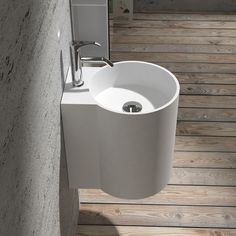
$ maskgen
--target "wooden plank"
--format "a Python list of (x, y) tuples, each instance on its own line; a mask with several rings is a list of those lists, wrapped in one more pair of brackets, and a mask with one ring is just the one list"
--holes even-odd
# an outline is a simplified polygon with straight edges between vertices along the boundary
[(219, 227), (236, 228), (236, 212), (234, 207), (222, 207), (184, 206), (174, 206), (152, 205), (120, 205), (116, 204), (112, 205), (108, 204), (81, 204), (81, 207), (79, 219), (79, 224), (104, 225), (109, 225), (113, 224), (118, 225), (156, 226), (189, 227)]
[(199, 137), (191, 136), (177, 136), (176, 139), (175, 150), (178, 151), (197, 151), (208, 152), (206, 151), (215, 152), (236, 152), (236, 138), (234, 137), (204, 137), (197, 136)]
[(128, 28), (128, 30), (125, 28), (118, 27), (114, 28), (110, 28), (110, 34), (113, 35), (115, 34), (117, 38), (121, 35), (132, 35), (141, 36), (145, 35), (145, 36), (149, 35), (156, 36), (169, 36), (173, 37), (178, 36), (184, 36), (209, 37), (235, 37), (236, 35), (236, 30), (232, 29), (186, 29), (178, 28), (180, 29), (172, 28), (164, 28), (156, 29), (154, 28), (150, 30), (149, 28)]
[(229, 74), (236, 73), (236, 71), (235, 64), (220, 64), (214, 63), (216, 64), (206, 63), (176, 63), (178, 62), (173, 63), (169, 63), (165, 62), (166, 63), (160, 62), (158, 62), (156, 63), (166, 68), (172, 72), (174, 73), (177, 72), (188, 72), (193, 73), (191, 72), (198, 73), (231, 73)]
[(187, 167), (214, 168), (236, 168), (236, 153), (212, 152), (175, 152), (175, 157), (173, 161), (173, 166), (175, 167), (179, 167), (183, 168)]
[(151, 52), (149, 53), (158, 52), (164, 52), (185, 53), (211, 53), (209, 54), (216, 53), (226, 53), (235, 54), (236, 52), (236, 48), (230, 45), (199, 45), (179, 44), (181, 45), (173, 44), (147, 44), (145, 41), (141, 44), (117, 44), (113, 43), (112, 46), (111, 51), (114, 52)]
[(176, 12), (177, 13), (184, 13), (189, 14), (198, 12), (199, 13), (204, 13), (206, 14), (218, 12), (224, 12), (224, 14), (228, 12), (233, 13), (231, 12), (236, 11), (236, 4), (234, 0), (232, 1), (226, 0), (196, 0), (198, 1), (190, 0), (178, 0), (174, 1), (172, 0), (154, 1), (150, 1), (140, 0), (138, 1), (134, 1), (136, 2), (134, 6), (134, 11), (140, 13), (145, 13), (154, 14), (162, 12), (171, 14)]
[[(177, 72), (186, 73), (217, 73), (230, 74), (235, 73), (236, 75), (236, 69), (235, 64), (230, 64), (210, 63), (202, 63), (176, 62), (170, 62), (172, 63), (166, 62), (161, 62), (149, 61), (151, 62), (159, 65), (164, 67), (169, 70), (173, 73), (179, 73)], [(123, 61), (125, 59), (123, 58), (116, 58), (116, 60), (114, 60), (114, 59), (111, 54), (112, 61)], [(133, 58), (132, 60), (137, 60), (137, 58)], [(140, 58), (142, 61), (144, 60)]]
[(145, 13), (135, 13), (133, 19), (136, 20), (156, 20), (167, 21), (165, 20), (171, 21), (169, 20), (176, 21), (232, 21), (232, 22), (236, 21), (236, 17), (235, 12), (229, 13), (221, 12), (209, 13), (211, 12), (203, 13), (188, 13), (190, 12), (184, 13), (173, 13), (169, 12), (167, 13), (160, 12), (155, 14)]
[(176, 134), (179, 135), (183, 135), (190, 136), (194, 135), (207, 136), (236, 136), (236, 123), (214, 122), (188, 122), (178, 121)]
[(181, 90), (181, 94), (188, 95), (228, 95), (236, 95), (236, 85), (222, 85), (224, 84), (219, 85), (213, 84), (215, 85), (203, 84), (181, 84), (180, 88)]
[(150, 35), (142, 35), (138, 37), (135, 35), (119, 35), (118, 37), (114, 34), (115, 35), (110, 35), (111, 45), (116, 44), (141, 44), (145, 42), (147, 44), (171, 44), (182, 45), (180, 44), (187, 45), (185, 44), (193, 45), (197, 44), (198, 45), (236, 45), (236, 38), (234, 37), (224, 37), (226, 36), (218, 37), (207, 37), (209, 36), (200, 37), (196, 35), (194, 36), (187, 36), (183, 35), (179, 36), (166, 36), (154, 35), (156, 36)]
[(182, 21), (174, 21), (164, 20), (166, 21), (160, 20), (145, 20), (142, 19), (138, 20), (129, 21), (119, 20), (111, 20), (110, 23), (110, 27), (117, 28), (145, 28), (149, 28), (153, 29), (154, 28), (171, 28), (192, 29), (236, 29), (236, 25), (235, 22), (229, 21), (201, 21), (197, 22), (193, 21), (186, 21), (188, 20)]
[(97, 189), (79, 189), (80, 203), (92, 203), (121, 204), (143, 204), (147, 205), (152, 204), (182, 205), (188, 204), (189, 205), (223, 206), (236, 206), (236, 187), (226, 187), (204, 186), (188, 186), (168, 185), (159, 193), (153, 196), (143, 199), (133, 199), (129, 200), (125, 199), (117, 198), (106, 193), (101, 190)]
[(236, 122), (236, 109), (227, 109), (221, 108), (223, 109), (199, 108), (179, 108), (178, 111), (178, 120), (183, 121), (209, 121), (232, 122)]
[(172, 173), (172, 175), (169, 184), (180, 185), (204, 185), (209, 186), (213, 185), (218, 186), (236, 186), (236, 170), (234, 169), (218, 169), (196, 168), (173, 168)]
[(234, 96), (223, 96), (225, 97), (219, 96), (207, 96), (189, 95), (181, 95), (179, 101), (179, 107), (187, 107), (210, 108), (236, 108), (236, 97)]
[(77, 236), (154, 236), (158, 235), (165, 236), (200, 236), (198, 235), (205, 236), (236, 236), (236, 229), (223, 229), (203, 228), (189, 228), (173, 227), (167, 228), (169, 227), (151, 227), (129, 226), (117, 226), (111, 225), (113, 226), (90, 225), (79, 225), (77, 231)]
[(139, 60), (155, 62), (175, 62), (173, 63), (180, 62), (191, 62), (200, 63), (204, 62), (209, 63), (222, 63), (220, 64), (236, 63), (236, 55), (230, 54), (211, 54), (189, 53), (166, 53), (144, 52), (112, 52), (112, 58), (114, 61), (121, 60)]
[(214, 74), (204, 73), (176, 73), (175, 75), (178, 79), (181, 84), (186, 84), (190, 83), (201, 84), (236, 84), (236, 74), (222, 74), (216, 73), (218, 74), (212, 73)]

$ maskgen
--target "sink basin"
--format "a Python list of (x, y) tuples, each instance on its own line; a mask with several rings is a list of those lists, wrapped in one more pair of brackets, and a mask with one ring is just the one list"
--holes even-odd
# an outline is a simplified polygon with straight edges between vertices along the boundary
[(131, 199), (143, 198), (155, 194), (163, 189), (169, 181), (171, 170), (174, 149), (179, 91), (179, 84), (174, 75), (164, 68), (151, 63), (136, 61), (125, 61), (114, 63), (114, 67), (107, 66), (100, 68), (84, 68), (85, 86), (80, 88), (72, 88), (70, 78), (67, 81), (67, 85), (62, 98), (62, 116), (65, 138), (69, 179), (70, 186), (74, 188), (100, 188), (106, 192), (117, 197)]
[(90, 91), (99, 106), (100, 106), (107, 110), (119, 113), (124, 113), (122, 106), (128, 101), (136, 101), (142, 105), (142, 110), (138, 114), (142, 114), (154, 112), (163, 109), (173, 102), (178, 97), (179, 91), (179, 85), (177, 80), (174, 75), (164, 68), (154, 64), (145, 62), (135, 61), (124, 61), (122, 62), (115, 63), (113, 68), (106, 66), (94, 75), (89, 84)]

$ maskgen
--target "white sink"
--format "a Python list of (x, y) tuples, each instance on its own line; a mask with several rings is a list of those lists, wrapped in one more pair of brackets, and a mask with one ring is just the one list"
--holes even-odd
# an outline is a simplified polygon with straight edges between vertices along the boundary
[(178, 97), (179, 91), (179, 85), (177, 80), (174, 75), (164, 68), (151, 63), (136, 61), (122, 61), (114, 64), (114, 67), (106, 66), (94, 75), (89, 84), (90, 91), (99, 106), (111, 111), (119, 113), (124, 113), (122, 106), (128, 101), (134, 101), (139, 102), (142, 106), (141, 112), (137, 113), (138, 115), (148, 113), (154, 112), (158, 110), (163, 109), (169, 105)]
[[(123, 198), (143, 198), (159, 192), (169, 181), (174, 148), (179, 90), (179, 84), (174, 75), (164, 68), (150, 63), (135, 61), (116, 62), (113, 67), (106, 66), (102, 68), (84, 68), (85, 86), (80, 88), (72, 88), (69, 75), (62, 101), (62, 116), (64, 129), (70, 186), (76, 188), (100, 188), (112, 195)], [(127, 102), (129, 106), (123, 107)]]

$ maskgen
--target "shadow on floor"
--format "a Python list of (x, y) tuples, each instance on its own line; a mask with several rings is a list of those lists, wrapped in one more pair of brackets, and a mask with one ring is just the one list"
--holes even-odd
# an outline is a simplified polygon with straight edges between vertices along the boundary
[(76, 236), (118, 236), (120, 235), (118, 229), (114, 226), (112, 221), (108, 218), (102, 215), (101, 213), (94, 211), (81, 210), (79, 213), (79, 224)]

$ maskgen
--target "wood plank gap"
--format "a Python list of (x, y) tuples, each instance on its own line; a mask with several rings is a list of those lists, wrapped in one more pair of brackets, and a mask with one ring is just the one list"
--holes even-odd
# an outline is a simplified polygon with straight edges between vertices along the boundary
[(112, 47), (111, 52), (156, 52), (160, 53), (164, 52), (183, 53), (200, 53), (205, 54), (203, 53), (214, 54), (235, 54), (236, 50), (233, 46), (229, 45), (217, 45), (195, 44), (191, 45), (187, 44), (164, 44), (150, 43), (145, 42), (137, 44), (131, 43), (133, 44), (123, 43), (112, 43)]
[[(196, 55), (200, 54), (203, 55), (208, 55), (212, 56), (215, 55), (219, 56), (236, 55), (236, 53), (219, 53), (211, 52), (213, 53), (205, 52), (195, 52), (181, 51), (177, 52), (173, 51), (155, 51), (153, 50), (152, 52), (146, 51), (134, 51), (126, 49), (128, 50), (126, 51), (122, 50), (111, 50), (111, 54), (119, 53), (120, 54), (124, 54), (135, 53), (140, 54), (144, 53), (153, 54), (171, 54), (169, 53), (178, 55), (179, 54)], [(229, 62), (225, 62), (231, 64), (235, 64), (235, 62), (231, 63)], [(176, 44), (176, 45), (180, 46), (177, 44)], [(195, 43), (194, 45), (196, 45)], [(220, 64), (222, 64), (221, 62)]]
[(185, 153), (189, 152), (202, 153), (216, 153), (214, 152), (221, 153), (234, 153), (232, 154), (236, 153), (236, 151), (226, 151), (228, 150), (222, 151), (206, 151), (208, 150), (204, 151), (200, 151), (202, 150), (197, 151), (191, 150), (183, 150), (177, 149), (179, 150), (175, 150), (175, 152), (187, 152)]
[(192, 95), (197, 96), (207, 96), (212, 97), (216, 96), (227, 97), (235, 97), (236, 95), (236, 94), (211, 94), (207, 93), (203, 94), (194, 93), (190, 94), (184, 93), (180, 93), (180, 95), (189, 96), (194, 96)]
[(196, 187), (230, 187), (235, 188), (236, 186), (236, 185), (222, 185), (218, 184), (220, 185), (209, 184), (205, 185), (207, 184), (189, 184), (185, 183), (187, 184), (183, 183), (179, 184), (177, 183), (173, 184), (170, 183), (167, 185), (172, 186), (180, 186), (191, 187), (189, 186)]
[(133, 35), (124, 35), (117, 37), (114, 36), (116, 35), (110, 35), (111, 44), (118, 44), (124, 43), (128, 45), (131, 44), (142, 44), (143, 42), (151, 44), (155, 44), (162, 45), (171, 44), (174, 46), (180, 45), (184, 45), (188, 44), (189, 46), (194, 45), (202, 44), (202, 45), (223, 46), (235, 46), (236, 44), (236, 38), (234, 37), (221, 37), (221, 38), (213, 36), (206, 36), (202, 37), (194, 36), (196, 37), (190, 36), (178, 36), (174, 37), (168, 36), (147, 36), (143, 35), (142, 37), (137, 37)]
[[(183, 226), (185, 225), (177, 226), (171, 226), (173, 225), (163, 226), (159, 225), (157, 226), (150, 224), (151, 225), (142, 224), (138, 225), (132, 224), (121, 224), (105, 223), (99, 224), (81, 223), (83, 224), (78, 223), (78, 227), (82, 226), (89, 226), (89, 227), (93, 226), (117, 227), (134, 227), (151, 228), (162, 228), (166, 229), (167, 227), (170, 228), (178, 228), (187, 229), (191, 229), (194, 227), (192, 226)], [(215, 230), (236, 230), (236, 227), (224, 227), (212, 226), (214, 227), (210, 227), (210, 229)], [(207, 226), (194, 226), (195, 229), (209, 229), (209, 227)], [(91, 234), (90, 234), (86, 236), (91, 236)], [(108, 236), (114, 236), (109, 234)], [(172, 233), (171, 236), (175, 236)], [(178, 233), (176, 236), (179, 236), (180, 236)], [(235, 236), (235, 234), (232, 234), (232, 236)], [(116, 235), (119, 236), (120, 236), (120, 234)], [(225, 236), (229, 236), (227, 235), (222, 235)], [(82, 235), (80, 236), (84, 236), (86, 235)], [(103, 236), (105, 235), (101, 235), (99, 236)], [(144, 234), (140, 235), (143, 236), (143, 235)], [(206, 235), (209, 236), (209, 235), (210, 234)], [(182, 234), (181, 236), (184, 236)], [(170, 235), (166, 235), (169, 236), (170, 236)], [(195, 235), (198, 236), (200, 235)], [(126, 234), (125, 236), (127, 236)], [(151, 236), (153, 236), (152, 234)], [(189, 236), (188, 234), (187, 236)], [(213, 236), (215, 236), (214, 234)], [(216, 236), (218, 236), (217, 234)]]
[(91, 205), (91, 206), (95, 204), (100, 205), (111, 205), (111, 206), (115, 204), (122, 206), (133, 206), (137, 205), (148, 206), (171, 206), (176, 207), (174, 206), (181, 207), (200, 207), (204, 208), (204, 207), (208, 208), (211, 207), (224, 208), (228, 208), (230, 209), (235, 208), (236, 210), (236, 206), (216, 205), (211, 205), (193, 204), (183, 204), (165, 203), (131, 203), (130, 202), (124, 203), (126, 202), (119, 203), (101, 202), (97, 203), (91, 202), (80, 202), (80, 204), (81, 206), (86, 205)]
[(116, 28), (131, 29), (129, 28), (142, 29), (167, 29), (165, 28), (174, 29), (178, 28), (181, 29), (198, 29), (219, 30), (224, 30), (228, 29), (231, 30), (235, 30), (236, 28), (235, 23), (230, 21), (219, 22), (209, 21), (203, 22), (205, 21), (198, 22), (198, 24), (195, 22), (184, 20), (186, 21), (180, 21), (176, 22), (165, 20), (166, 21), (160, 20), (150, 20), (142, 21), (144, 20), (123, 21), (114, 20), (110, 22), (110, 29), (112, 30), (116, 30)]
[(207, 109), (222, 110), (222, 109), (227, 110), (236, 110), (236, 108), (231, 108), (225, 107), (227, 108), (217, 107), (193, 107), (187, 106), (181, 107), (180, 105), (179, 108), (186, 109), (184, 108), (189, 109), (206, 109), (207, 111)]
[[(193, 229), (193, 227), (191, 226), (183, 226), (179, 227), (175, 226), (163, 226), (145, 225), (138, 225), (138, 226), (134, 224), (135, 225), (129, 224), (130, 225), (124, 224), (120, 224), (116, 225), (110, 224), (91, 224), (81, 223), (83, 224), (78, 224), (78, 227), (82, 226), (97, 227), (129, 227), (142, 228), (149, 229), (147, 228), (151, 228), (168, 229), (166, 228), (173, 229)], [(212, 227), (194, 226), (194, 229), (198, 230), (202, 229), (206, 230), (204, 229), (210, 230), (208, 229), (215, 230), (228, 230), (229, 232), (232, 230), (236, 230), (236, 227), (229, 228), (227, 227), (216, 227), (218, 226)], [(171, 234), (171, 236), (175, 236), (176, 235)], [(176, 236), (181, 236), (178, 234), (177, 234)], [(232, 236), (235, 236), (235, 234), (232, 234)], [(91, 236), (90, 234), (86, 236)], [(120, 234), (116, 235), (119, 236), (120, 236)], [(225, 236), (229, 236), (227, 235), (222, 235)], [(103, 236), (105, 235), (101, 235), (99, 236)], [(209, 236), (209, 234), (206, 235)], [(215, 235), (218, 236), (218, 234)], [(127, 236), (126, 233), (125, 235)], [(200, 235), (195, 235), (198, 236)], [(111, 235), (113, 236), (113, 234)], [(143, 236), (143, 234), (141, 235)], [(144, 235), (146, 236), (146, 234)], [(83, 234), (82, 236), (84, 236)], [(110, 234), (109, 236), (111, 236)], [(169, 234), (168, 236), (170, 236)], [(213, 236), (215, 236), (214, 234)]]
[[(174, 36), (183, 37), (212, 37), (216, 37), (220, 38), (222, 37), (235, 38), (236, 36), (236, 29), (184, 29), (179, 29), (181, 28), (171, 29), (168, 28), (164, 29), (152, 29), (150, 34), (149, 29), (141, 28), (129, 28), (128, 31), (129, 31), (129, 35), (140, 37), (149, 35), (151, 36), (152, 35), (160, 37), (176, 37)], [(126, 36), (127, 34), (127, 30), (126, 28), (116, 27), (114, 31), (111, 27), (110, 30), (110, 35), (113, 36), (114, 34), (119, 37), (120, 36)]]
[[(197, 83), (191, 82), (181, 82), (181, 80), (179, 81), (180, 85), (195, 85), (195, 86), (199, 85), (203, 86), (208, 85), (213, 85), (211, 86), (217, 85), (221, 85), (219, 86), (224, 85), (222, 86), (226, 85), (229, 86), (227, 85), (231, 85), (235, 86), (236, 84), (234, 83), (219, 83), (215, 82), (217, 83), (213, 83), (207, 82), (209, 83), (202, 83), (204, 82), (200, 83), (202, 82)], [(178, 78), (176, 79), (180, 80)], [(179, 76), (175, 76), (177, 77)]]
[(229, 167), (195, 167), (187, 166), (189, 167), (181, 166), (173, 166), (173, 169), (181, 169), (181, 170), (186, 168), (187, 169), (200, 169), (204, 170), (202, 169), (209, 170), (236, 170), (236, 167), (231, 167), (233, 168)]
[[(184, 122), (188, 123), (189, 121), (189, 123), (194, 122), (203, 123), (207, 122), (208, 123), (226, 123), (224, 120), (220, 121), (216, 120), (218, 121), (208, 120), (189, 120), (183, 119), (185, 120), (179, 119), (178, 118), (177, 122)], [(235, 124), (236, 122), (236, 120), (232, 121), (227, 121), (227, 123), (230, 123)], [(201, 108), (204, 109), (208, 109), (206, 108)]]
[(235, 138), (236, 136), (236, 135), (208, 135), (194, 134), (177, 134), (176, 137), (193, 137), (191, 136), (198, 137), (212, 137), (219, 138), (217, 137), (228, 138)]
[(158, 11), (158, 10), (154, 12), (156, 13), (150, 12), (139, 12), (135, 13), (135, 15), (138, 14), (153, 15), (158, 14), (170, 16), (168, 15), (184, 15), (184, 16), (188, 15), (192, 15), (209, 16), (213, 15), (224, 16), (231, 15), (235, 16), (235, 11), (203, 11), (195, 11), (191, 12), (187, 11), (178, 11), (174, 12), (169, 10), (164, 10)]

